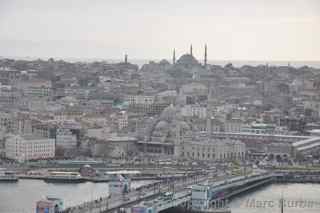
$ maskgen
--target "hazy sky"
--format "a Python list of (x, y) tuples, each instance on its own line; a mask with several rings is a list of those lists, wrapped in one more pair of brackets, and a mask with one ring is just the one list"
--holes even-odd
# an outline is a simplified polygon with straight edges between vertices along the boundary
[(121, 58), (126, 51), (130, 58), (171, 58), (172, 49), (176, 48), (178, 56), (188, 51), (191, 43), (193, 44), (194, 53), (199, 59), (203, 57), (203, 46), (207, 42), (209, 59), (239, 60), (320, 60), (320, 0), (314, 0), (156, 0), (12, 0), (0, 0), (0, 56), (65, 57), (88, 58)]

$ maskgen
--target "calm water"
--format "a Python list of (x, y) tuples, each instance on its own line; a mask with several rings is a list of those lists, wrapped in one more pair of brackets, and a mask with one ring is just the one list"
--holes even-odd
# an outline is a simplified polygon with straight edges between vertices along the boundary
[[(77, 204), (104, 196), (108, 196), (108, 183), (90, 183), (90, 182), (78, 184), (66, 184), (46, 183), (40, 180), (19, 180), (19, 183), (0, 183), (0, 213), (35, 213), (35, 202), (47, 196), (53, 196), (63, 198), (65, 206), (72, 206)], [(132, 184), (133, 188), (148, 182), (133, 182)]]
[(281, 198), (281, 194), (283, 194), (284, 202), (286, 206), (283, 211), (286, 213), (320, 213), (320, 184), (283, 184), (279, 185), (275, 183), (274, 185), (270, 185), (258, 191), (253, 192), (237, 198), (232, 201), (229, 206), (231, 207), (233, 213), (280, 213), (279, 203)]

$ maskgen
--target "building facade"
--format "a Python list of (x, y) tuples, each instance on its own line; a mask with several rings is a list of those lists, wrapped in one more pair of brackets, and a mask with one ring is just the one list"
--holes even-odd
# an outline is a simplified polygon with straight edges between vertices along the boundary
[(7, 158), (10, 159), (20, 161), (47, 159), (53, 158), (55, 155), (55, 140), (53, 139), (45, 138), (29, 135), (11, 135), (6, 139), (5, 146), (5, 153)]
[(75, 134), (74, 135), (70, 129), (58, 128), (56, 134), (56, 146), (63, 147), (61, 148), (69, 149), (76, 148), (77, 146), (77, 136)]
[[(206, 141), (188, 142), (181, 145), (181, 152), (179, 157), (186, 159), (204, 161), (224, 161), (237, 160), (241, 160), (245, 158), (246, 149), (245, 144), (241, 142), (236, 140), (222, 139), (213, 139)], [(175, 154), (179, 155), (178, 153)]]

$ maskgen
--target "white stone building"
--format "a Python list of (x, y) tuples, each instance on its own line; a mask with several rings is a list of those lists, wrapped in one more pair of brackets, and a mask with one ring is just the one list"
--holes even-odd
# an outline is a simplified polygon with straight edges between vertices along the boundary
[[(221, 139), (212, 139), (207, 141), (202, 141), (189, 142), (181, 144), (181, 151), (180, 156), (175, 157), (179, 157), (192, 160), (209, 161), (215, 161), (219, 160), (223, 161), (234, 160), (240, 160), (245, 158), (245, 153), (246, 151), (245, 144), (237, 140)], [(180, 153), (175, 153), (178, 154)]]
[(61, 148), (69, 149), (76, 148), (77, 144), (77, 139), (76, 135), (72, 133), (70, 129), (58, 128), (56, 134), (56, 146), (63, 147)]
[(44, 159), (49, 159), (54, 157), (55, 155), (55, 140), (53, 139), (46, 138), (30, 135), (11, 135), (6, 139), (5, 146), (5, 153), (7, 158), (19, 161), (35, 160)]

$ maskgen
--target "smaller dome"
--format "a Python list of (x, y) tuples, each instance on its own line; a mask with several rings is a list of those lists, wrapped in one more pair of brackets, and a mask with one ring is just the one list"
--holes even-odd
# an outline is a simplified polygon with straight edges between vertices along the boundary
[(156, 125), (155, 129), (165, 129), (169, 127), (168, 124), (168, 122), (167, 122), (163, 120), (161, 121)]
[(169, 61), (165, 59), (163, 59), (158, 63), (161, 65), (170, 65)]

